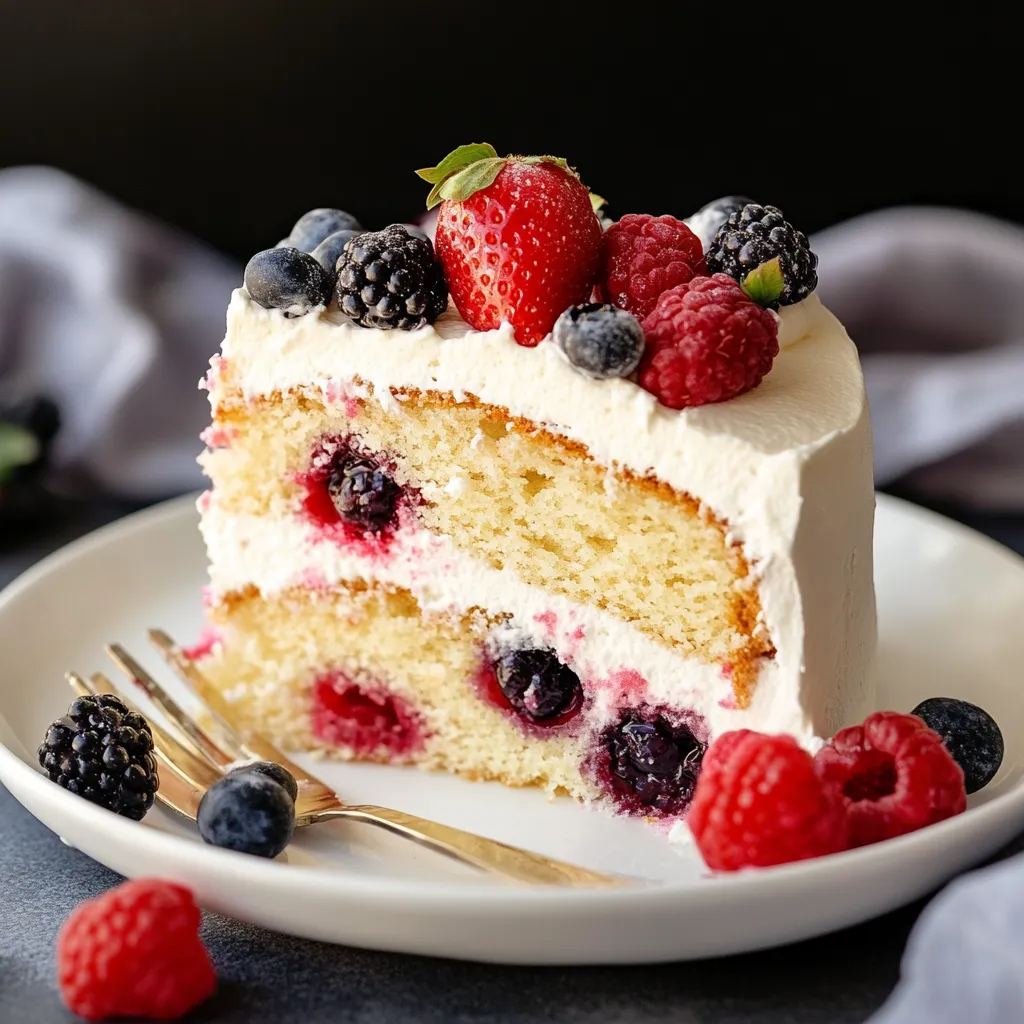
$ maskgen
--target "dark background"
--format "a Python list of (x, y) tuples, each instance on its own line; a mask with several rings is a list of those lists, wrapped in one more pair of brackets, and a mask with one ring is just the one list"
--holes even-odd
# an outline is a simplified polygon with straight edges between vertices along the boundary
[(0, 1), (0, 166), (36, 161), (61, 166), (135, 206), (157, 213), (241, 259), (277, 241), (299, 213), (318, 204), (348, 208), (370, 227), (419, 215), (427, 188), (411, 174), (464, 141), (490, 141), (502, 152), (550, 152), (567, 157), (617, 214), (636, 211), (685, 215), (715, 196), (738, 191), (781, 206), (790, 220), (808, 231), (879, 206), (904, 203), (956, 204), (1022, 220), (1017, 107), (1020, 48), (1002, 24), (975, 7), (945, 18), (938, 4), (911, 20), (908, 5), (891, 4), (889, 11), (816, 4), (813, 14), (778, 5), (518, 2), (504, 4), (465, 0), (326, 0), (322, 2), (114, 0), (86, 4), (69, 0)]

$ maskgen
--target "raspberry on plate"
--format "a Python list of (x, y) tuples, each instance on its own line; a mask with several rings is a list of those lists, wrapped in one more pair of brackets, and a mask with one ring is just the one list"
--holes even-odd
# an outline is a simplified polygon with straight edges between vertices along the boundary
[(962, 812), (967, 805), (963, 772), (944, 745), (941, 737), (915, 716), (883, 711), (870, 715), (862, 725), (841, 730), (815, 757), (816, 767), (824, 780), (839, 787), (847, 807), (851, 846), (862, 846), (911, 832)]
[(697, 275), (705, 275), (707, 271), (700, 241), (687, 225), (673, 217), (641, 214), (627, 214), (607, 229), (602, 240), (602, 267), (598, 287), (599, 296), (642, 319), (651, 312), (660, 296), (669, 289), (688, 282)]
[(436, 253), (444, 267), (451, 296), (462, 317), (471, 327), (483, 331), (495, 329), (506, 319), (512, 325), (517, 343), (532, 348), (550, 333), (559, 315), (567, 308), (584, 302), (590, 295), (599, 268), (602, 231), (588, 191), (564, 160), (548, 156), (500, 158), (488, 144), (474, 144), (456, 149), (437, 166), (416, 172), (435, 186), (428, 198), (428, 208), (441, 201), (435, 236)]
[(818, 777), (812, 757), (790, 735), (771, 736), (745, 730), (725, 734), (708, 750), (686, 822), (707, 865), (714, 870), (727, 871), (775, 865), (841, 851), (846, 847), (847, 827), (842, 798), (836, 788)]
[(757, 387), (770, 369), (779, 350), (777, 316), (751, 300), (731, 277), (719, 273), (710, 277), (696, 277), (663, 293), (643, 323), (647, 347), (639, 369), (639, 384), (667, 407), (678, 409), (729, 400)]
[(179, 885), (160, 879), (144, 878), (130, 881), (78, 906), (63, 924), (57, 940), (57, 967), (61, 997), (70, 1011), (87, 1020), (101, 1020), (113, 1017), (160, 1020), (176, 1020), (210, 996), (216, 987), (216, 974), (199, 935), (200, 912), (190, 891)]

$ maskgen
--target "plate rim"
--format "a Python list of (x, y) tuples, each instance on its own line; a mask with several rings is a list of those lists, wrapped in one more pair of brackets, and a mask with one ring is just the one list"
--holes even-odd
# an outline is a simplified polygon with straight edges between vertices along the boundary
[[(81, 823), (104, 831), (126, 845), (142, 846), (141, 854), (165, 852), (190, 862), (188, 866), (222, 878), (243, 871), (252, 885), (267, 884), (279, 891), (312, 893), (328, 886), (341, 898), (406, 909), (412, 901), (421, 912), (443, 909), (448, 917), (498, 910), (507, 916), (532, 916), (539, 907), (550, 913), (563, 904), (577, 914), (584, 908), (601, 913), (614, 910), (625, 902), (657, 905), (667, 900), (688, 905), (716, 904), (725, 912), (769, 879), (780, 895), (798, 895), (801, 890), (834, 874), (849, 881), (851, 876), (868, 876), (891, 859), (942, 843), (953, 845), (975, 830), (1016, 816), (1024, 826), (1024, 776), (1006, 791), (964, 814), (886, 842), (825, 857), (772, 867), (710, 876), (699, 883), (643, 882), (618, 889), (524, 887), (495, 884), (493, 880), (454, 882), (351, 874), (330, 867), (295, 866), (222, 850), (159, 829), (145, 828), (80, 799), (54, 785), (43, 774), (0, 741), (0, 778), (19, 802), (21, 788)], [(115, 542), (125, 534), (143, 531), (195, 512), (195, 494), (174, 498), (124, 516), (72, 541), (26, 569), (0, 592), (0, 612), (31, 588), (59, 572), (87, 551)], [(974, 529), (904, 499), (878, 493), (875, 503), (888, 514), (927, 519), (940, 529), (970, 543), (979, 543), (1024, 572), (1024, 557)]]

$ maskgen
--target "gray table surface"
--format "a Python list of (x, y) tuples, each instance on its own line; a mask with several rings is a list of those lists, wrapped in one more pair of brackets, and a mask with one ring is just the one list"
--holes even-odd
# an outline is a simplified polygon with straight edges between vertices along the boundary
[[(765, 952), (702, 962), (626, 968), (533, 968), (497, 967), (351, 949), (290, 938), (213, 915), (206, 915), (202, 932), (221, 979), (217, 995), (188, 1020), (221, 1024), (313, 1024), (335, 1022), (522, 1024), (541, 1021), (566, 1024), (679, 1022), (683, 1024), (860, 1024), (883, 1002), (897, 980), (900, 955), (922, 903), (917, 903), (863, 925), (804, 943)], [(61, 1006), (54, 982), (53, 945), (59, 925), (76, 904), (118, 883), (119, 876), (64, 845), (0, 788), (0, 1024), (50, 1024), (73, 1019)], [(43, 533), (14, 545), (0, 533), (0, 586), (50, 550), (127, 510), (115, 504), (67, 507)], [(972, 523), (1024, 552), (1024, 520), (992, 519)], [(1024, 836), (1002, 854), (1024, 850)]]

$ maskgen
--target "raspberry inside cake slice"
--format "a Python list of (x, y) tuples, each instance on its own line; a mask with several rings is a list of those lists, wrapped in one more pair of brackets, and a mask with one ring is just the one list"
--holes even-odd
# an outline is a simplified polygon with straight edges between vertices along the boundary
[[(778, 260), (761, 273), (760, 306), (731, 277), (675, 264), (664, 296), (651, 297), (630, 273), (629, 248), (663, 237), (676, 264), (685, 225), (631, 224), (614, 247), (617, 307), (589, 302), (605, 273), (601, 224), (571, 193), (583, 186), (564, 166), (475, 156), (501, 165), (486, 185), (474, 159), (446, 176), (437, 245), (397, 227), (346, 239), (335, 268), (323, 268), (333, 299), (312, 303), (326, 288), (306, 253), (292, 246), (261, 262), (259, 301), (244, 287), (230, 299), (227, 336), (206, 380), (214, 415), (202, 461), (213, 487), (200, 501), (210, 563), (209, 616), (216, 640), (196, 650), (202, 668), (245, 722), (292, 750), (438, 769), (514, 785), (538, 785), (631, 814), (672, 818), (686, 814), (707, 744), (722, 731), (742, 727), (789, 733), (806, 743), (862, 716), (870, 702), (875, 629), (871, 558), (873, 501), (869, 423), (857, 353), (840, 325), (813, 296), (785, 305), (775, 273), (797, 264)], [(723, 219), (722, 232), (745, 230), (771, 209), (749, 204)], [(565, 221), (514, 246), (531, 217)], [(704, 362), (693, 362), (691, 336), (717, 338)], [(295, 264), (277, 298), (266, 268)], [(298, 278), (311, 280), (309, 309), (295, 298)], [(649, 310), (642, 322), (627, 311), (629, 294)]]

